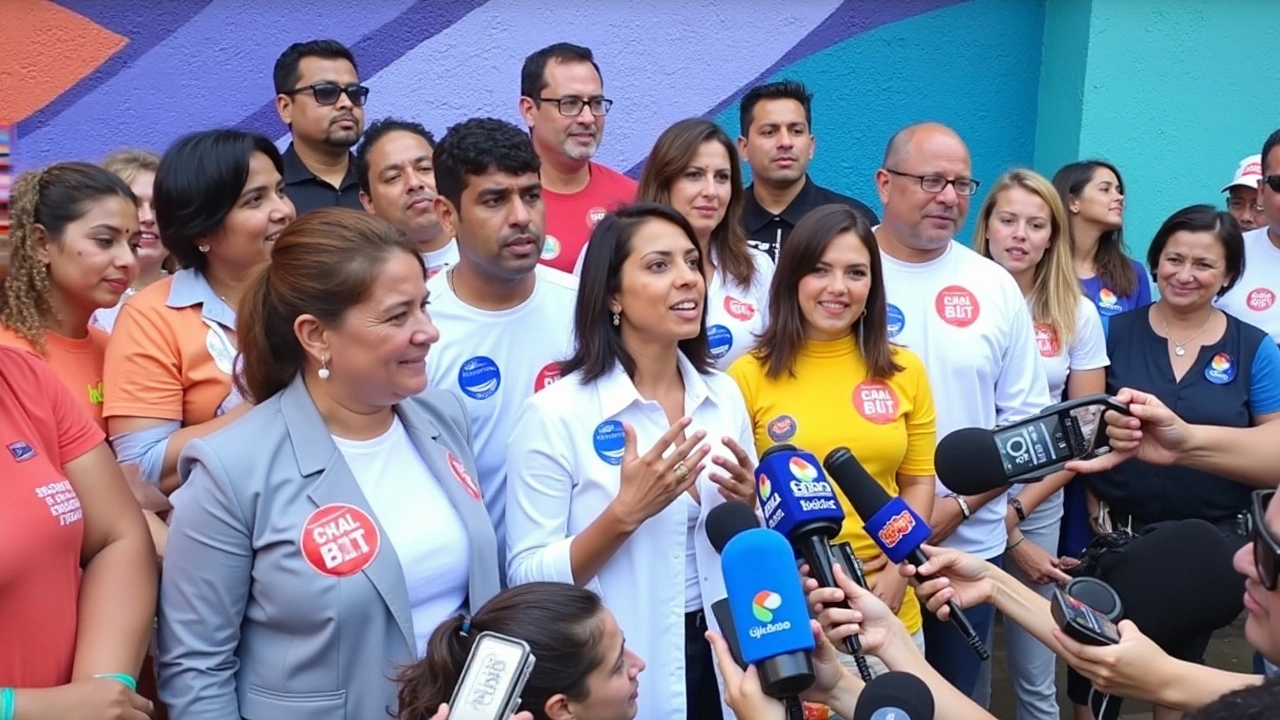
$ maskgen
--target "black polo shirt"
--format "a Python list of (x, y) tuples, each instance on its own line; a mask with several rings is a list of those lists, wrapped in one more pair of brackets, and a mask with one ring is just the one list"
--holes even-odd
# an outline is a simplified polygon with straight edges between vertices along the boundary
[(340, 187), (335, 189), (330, 183), (314, 174), (299, 158), (292, 142), (283, 154), (283, 176), (286, 194), (294, 205), (297, 216), (310, 210), (328, 207), (343, 207), (363, 211), (363, 206), (359, 199), (359, 185), (355, 170), (355, 157), (349, 154), (348, 167)]
[[(1251, 415), (1275, 412), (1280, 406), (1276, 398), (1277, 370), (1271, 348), (1261, 348), (1268, 339), (1265, 332), (1228, 314), (1226, 330), (1219, 341), (1202, 347), (1193, 365), (1176, 381), (1169, 361), (1167, 341), (1152, 330), (1146, 306), (1111, 317), (1108, 330), (1107, 347), (1110, 364), (1106, 373), (1106, 391), (1112, 395), (1125, 386), (1153, 394), (1188, 423), (1242, 428), (1252, 425)], [(1218, 475), (1180, 466), (1158, 467), (1132, 459), (1110, 471), (1088, 476), (1089, 487), (1118, 514), (1131, 516), (1135, 523), (1147, 524), (1164, 520), (1201, 519), (1214, 523), (1225, 522), (1249, 507), (1252, 488)]]
[(747, 188), (742, 220), (742, 224), (750, 246), (767, 254), (776, 262), (781, 245), (801, 218), (812, 209), (827, 204), (846, 204), (862, 216), (873, 227), (880, 222), (872, 209), (860, 201), (819, 186), (807, 175), (799, 193), (783, 211), (776, 215), (764, 209), (757, 200), (754, 193), (754, 183)]

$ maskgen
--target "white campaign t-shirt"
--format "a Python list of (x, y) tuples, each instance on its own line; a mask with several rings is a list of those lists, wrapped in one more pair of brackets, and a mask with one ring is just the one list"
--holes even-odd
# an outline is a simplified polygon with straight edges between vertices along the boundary
[[(355, 478), (402, 566), (407, 587), (418, 658), (424, 654), (427, 640), (441, 622), (465, 610), (469, 583), (470, 540), (460, 517), (414, 445), (399, 418), (395, 417), (389, 430), (379, 437), (362, 442), (331, 436)], [(425, 513), (430, 514), (430, 522), (424, 522)]]
[(447, 244), (439, 249), (421, 254), (425, 264), (428, 279), (451, 266), (456, 265), (459, 259), (459, 255), (456, 238), (451, 238)]
[[(1004, 268), (953, 240), (942, 256), (925, 263), (904, 263), (882, 253), (891, 341), (906, 346), (922, 358), (936, 404), (938, 441), (954, 431), (966, 427), (992, 428), (1036, 414), (1049, 404), (1048, 387), (1027, 305), (1015, 281)], [(1006, 501), (1003, 495), (980, 507), (943, 544), (987, 559), (1002, 554), (1008, 538), (1005, 528)], [(935, 492), (940, 496), (951, 493), (938, 481)]]
[(1221, 298), (1216, 301), (1217, 307), (1247, 323), (1260, 328), (1269, 334), (1274, 341), (1280, 344), (1280, 305), (1277, 301), (1280, 296), (1280, 251), (1270, 240), (1267, 226), (1244, 233), (1245, 269), (1239, 281)]
[(768, 320), (768, 295), (775, 268), (773, 261), (765, 253), (752, 249), (748, 249), (757, 270), (750, 288), (744, 287), (725, 273), (718, 261), (707, 290), (707, 306), (706, 321), (708, 342), (717, 369), (724, 371), (738, 358), (754, 347)]
[(559, 364), (573, 352), (573, 323), (577, 292), (577, 278), (541, 264), (535, 268), (535, 289), (529, 298), (517, 307), (501, 311), (484, 311), (463, 303), (451, 290), (448, 273), (440, 273), (427, 283), (431, 301), (427, 310), (440, 332), (440, 340), (432, 346), (427, 358), (428, 385), (454, 391), (461, 394), (472, 424), (472, 445), (484, 501), (499, 541), (501, 555), (504, 559), (507, 442), (522, 402), (560, 378)]
[[(1091, 300), (1081, 295), (1078, 300), (1075, 335), (1069, 348), (1062, 347), (1052, 327), (1038, 324), (1034, 325), (1041, 362), (1046, 372), (1051, 403), (1063, 402), (1069, 372), (1101, 369), (1109, 365), (1106, 347), (1106, 340), (1099, 313)], [(1040, 530), (1060, 521), (1063, 510), (1063, 491), (1060, 489), (1041, 503), (1020, 525), (1024, 531)], [(1014, 497), (1029, 485), (1014, 485), (1010, 492)]]

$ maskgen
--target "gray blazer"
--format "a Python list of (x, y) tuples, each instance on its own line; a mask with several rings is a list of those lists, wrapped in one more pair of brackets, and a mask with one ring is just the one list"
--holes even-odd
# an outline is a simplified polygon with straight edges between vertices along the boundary
[[(372, 510), (329, 433), (299, 375), (290, 386), (227, 427), (185, 447), (178, 466), (185, 484), (173, 495), (174, 510), (161, 583), (158, 635), (159, 692), (172, 717), (187, 720), (278, 720), (283, 718), (385, 720), (397, 706), (396, 670), (416, 659), (412, 619), (402, 565), (379, 525), (380, 548), (364, 568), (338, 566), (347, 576), (328, 574), (305, 525), (322, 506), (353, 505), (376, 522)], [(470, 539), (469, 603), (472, 613), (499, 591), (500, 575), (494, 531), (483, 503), (468, 493), (449, 464), (448, 450), (461, 460), (471, 478), (476, 478), (468, 416), (458, 396), (433, 388), (395, 407), (413, 442), (461, 517)], [(432, 508), (422, 508), (423, 523), (431, 523)], [(311, 561), (303, 556), (310, 541)]]

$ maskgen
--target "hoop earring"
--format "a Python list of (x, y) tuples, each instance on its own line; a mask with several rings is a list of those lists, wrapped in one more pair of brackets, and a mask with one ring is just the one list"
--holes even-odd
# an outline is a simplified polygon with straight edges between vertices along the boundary
[(322, 360), (322, 365), (317, 374), (321, 380), (327, 380), (331, 376), (331, 372), (327, 365), (327, 359)]
[(617, 328), (620, 324), (620, 314), (616, 312), (612, 314), (612, 325)]

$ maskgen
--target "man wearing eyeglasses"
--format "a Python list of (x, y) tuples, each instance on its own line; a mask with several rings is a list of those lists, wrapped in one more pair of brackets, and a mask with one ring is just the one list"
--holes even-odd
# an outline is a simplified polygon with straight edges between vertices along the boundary
[(1257, 178), (1257, 203), (1261, 217), (1257, 227), (1244, 233), (1245, 267), (1241, 277), (1228, 292), (1215, 303), (1218, 308), (1266, 331), (1273, 340), (1280, 344), (1280, 263), (1280, 129), (1268, 136), (1259, 158), (1260, 165)]
[(361, 210), (360, 191), (351, 149), (359, 140), (364, 128), (364, 106), (369, 90), (360, 84), (354, 57), (348, 48), (334, 40), (314, 40), (291, 45), (277, 59), (274, 70), (277, 112), (291, 132), (292, 141), (283, 155), (285, 190), (299, 215), (309, 210), (335, 206)]
[[(875, 230), (882, 257), (890, 339), (913, 350), (922, 358), (935, 399), (938, 439), (964, 427), (990, 428), (1034, 415), (1051, 402), (1026, 301), (1009, 272), (955, 240), (979, 184), (972, 176), (971, 158), (964, 142), (952, 129), (935, 123), (922, 123), (902, 129), (890, 140), (875, 179), (883, 208), (883, 221)], [(999, 565), (1007, 544), (1005, 487), (975, 496), (958, 496), (939, 484), (930, 523), (934, 543), (955, 548)], [(984, 706), (989, 698), (989, 673), (981, 683), (983, 662), (955, 628), (926, 613), (924, 631), (926, 658), (947, 680)], [(994, 608), (986, 604), (966, 611), (977, 633), (990, 645)]]
[(534, 147), (541, 161), (541, 177), (546, 217), (546, 237), (540, 262), (564, 272), (573, 272), (594, 226), (606, 213), (635, 199), (637, 182), (592, 160), (599, 147), (612, 101), (604, 95), (602, 75), (590, 49), (569, 43), (557, 43), (530, 54), (523, 64), (519, 110), (530, 130)]

